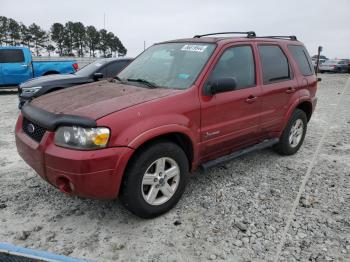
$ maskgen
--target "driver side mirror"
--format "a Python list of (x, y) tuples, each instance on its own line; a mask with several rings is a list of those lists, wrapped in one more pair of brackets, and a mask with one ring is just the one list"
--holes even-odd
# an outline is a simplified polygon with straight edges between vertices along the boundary
[(237, 82), (235, 78), (233, 77), (221, 77), (223, 78), (218, 78), (213, 80), (209, 82), (208, 83), (205, 89), (205, 94), (208, 95), (213, 95), (217, 93), (219, 93), (231, 91), (235, 90), (237, 87)]
[(93, 79), (96, 81), (103, 78), (105, 76), (101, 73), (94, 73), (93, 75)]

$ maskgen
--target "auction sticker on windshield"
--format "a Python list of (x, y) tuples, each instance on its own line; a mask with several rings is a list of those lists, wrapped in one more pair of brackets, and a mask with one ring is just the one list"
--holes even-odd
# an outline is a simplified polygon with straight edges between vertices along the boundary
[(207, 47), (208, 46), (200, 45), (193, 45), (188, 44), (184, 45), (181, 49), (183, 51), (198, 52), (203, 52)]

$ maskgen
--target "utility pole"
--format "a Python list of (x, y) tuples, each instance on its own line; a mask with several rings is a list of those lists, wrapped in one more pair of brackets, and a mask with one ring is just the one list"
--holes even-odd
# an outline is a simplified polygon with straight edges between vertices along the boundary
[(104, 12), (103, 24), (104, 22), (104, 29), (106, 30), (105, 22), (106, 20), (106, 14)]
[(144, 41), (144, 51), (146, 48), (146, 41)]

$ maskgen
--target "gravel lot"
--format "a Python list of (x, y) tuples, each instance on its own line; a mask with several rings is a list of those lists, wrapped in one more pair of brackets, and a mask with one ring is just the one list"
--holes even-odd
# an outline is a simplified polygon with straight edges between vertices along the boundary
[[(176, 208), (161, 217), (151, 220), (142, 220), (128, 213), (118, 201), (98, 201), (66, 196), (39, 178), (18, 156), (14, 141), (14, 129), (17, 113), (17, 98), (14, 92), (0, 92), (1, 121), (0, 138), (0, 242), (10, 242), (20, 246), (40, 249), (71, 256), (99, 261), (195, 261), (217, 260), (238, 261), (350, 261), (350, 80), (348, 74), (325, 74), (318, 90), (319, 100), (315, 114), (309, 124), (306, 139), (300, 151), (295, 156), (281, 157), (269, 149), (243, 156), (227, 164), (193, 176), (182, 199)], [(329, 130), (313, 167), (293, 213), (293, 205), (325, 129)], [(349, 86), (342, 96), (347, 80)], [(335, 108), (341, 96), (340, 105)]]

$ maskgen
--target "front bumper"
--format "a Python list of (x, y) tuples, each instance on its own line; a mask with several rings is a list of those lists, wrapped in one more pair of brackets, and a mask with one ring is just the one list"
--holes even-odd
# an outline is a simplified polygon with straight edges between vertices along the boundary
[[(24, 133), (22, 127), (22, 116), (20, 116), (16, 125), (16, 144), (19, 155), (45, 180), (62, 191), (66, 193), (83, 197), (98, 199), (112, 199), (118, 196), (120, 186), (126, 165), (134, 150), (127, 147), (122, 147), (108, 148), (91, 151), (80, 151), (59, 147), (54, 144), (54, 133), (47, 131), (39, 144)], [(61, 185), (64, 181), (70, 190)]]

